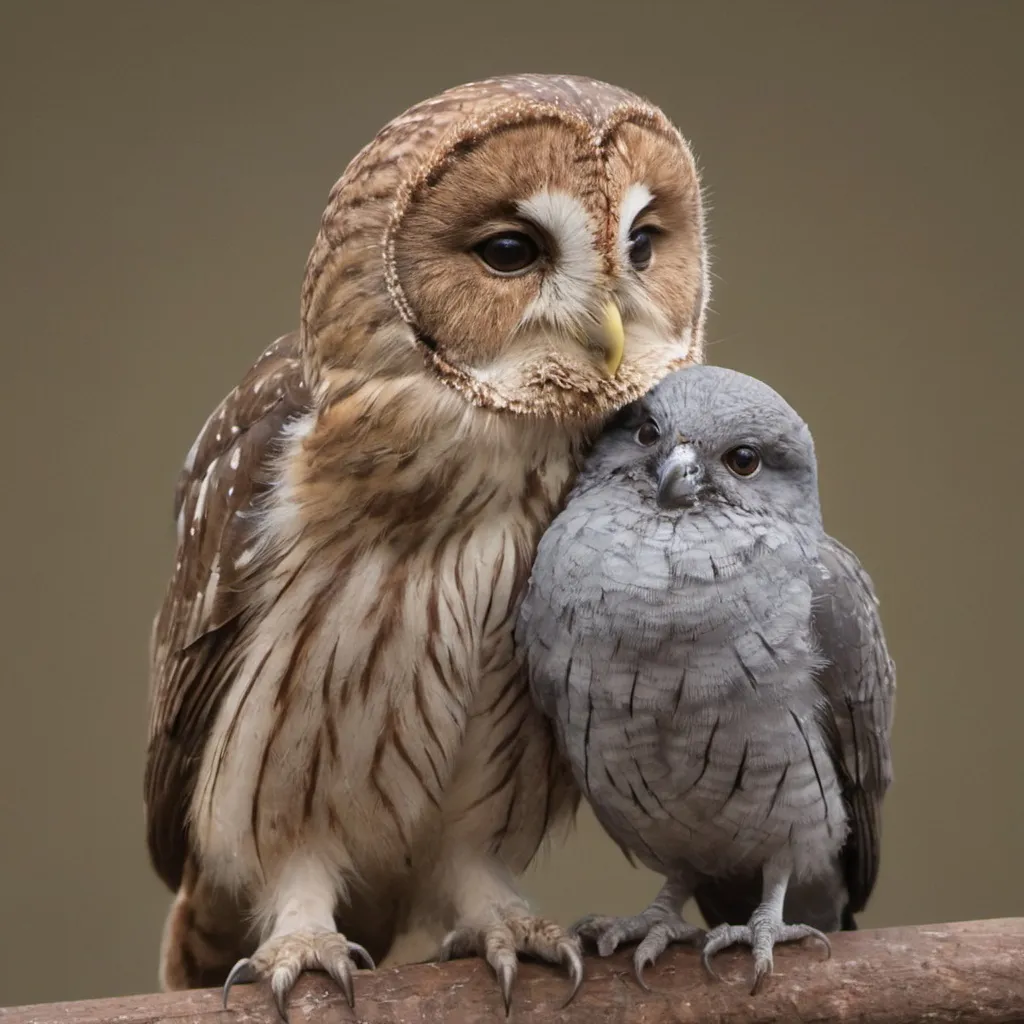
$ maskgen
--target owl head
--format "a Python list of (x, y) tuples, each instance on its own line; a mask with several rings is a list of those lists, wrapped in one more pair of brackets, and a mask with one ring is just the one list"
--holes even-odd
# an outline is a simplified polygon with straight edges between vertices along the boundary
[(352, 162), (335, 186), (308, 264), (302, 303), (302, 342), (308, 372), (324, 391), (342, 387), (353, 371), (394, 377), (426, 372), (476, 407), (522, 415), (593, 422), (636, 399), (671, 371), (702, 359), (702, 330), (709, 289), (700, 182), (692, 151), (661, 111), (622, 89), (586, 78), (522, 74), (461, 86), (419, 104), (388, 124)]

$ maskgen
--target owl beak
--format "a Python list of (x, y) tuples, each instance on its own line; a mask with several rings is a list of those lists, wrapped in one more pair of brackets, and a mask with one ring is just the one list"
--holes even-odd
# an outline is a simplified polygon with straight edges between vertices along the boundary
[(624, 330), (620, 312), (614, 300), (609, 300), (605, 306), (599, 328), (599, 343), (604, 355), (605, 367), (610, 377), (615, 376), (622, 362), (624, 351)]
[(657, 503), (664, 509), (677, 509), (691, 507), (695, 504), (704, 486), (704, 468), (695, 447), (689, 443), (682, 443), (672, 449), (660, 467), (658, 474)]

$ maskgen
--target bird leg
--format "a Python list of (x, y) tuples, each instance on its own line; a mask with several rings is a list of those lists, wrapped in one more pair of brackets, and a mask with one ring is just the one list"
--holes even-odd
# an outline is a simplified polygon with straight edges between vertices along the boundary
[(372, 970), (375, 964), (363, 946), (348, 940), (337, 931), (332, 914), (337, 897), (337, 885), (320, 866), (306, 859), (291, 861), (278, 881), (273, 901), (277, 908), (271, 933), (252, 955), (237, 962), (229, 974), (223, 988), (223, 1000), (226, 1009), (230, 988), (237, 983), (248, 983), (268, 977), (278, 1011), (283, 1021), (287, 1022), (287, 999), (301, 971), (319, 968), (330, 975), (343, 990), (350, 1007), (354, 1007), (353, 954)]
[(513, 986), (517, 975), (519, 954), (523, 954), (564, 966), (570, 975), (571, 989), (564, 1005), (569, 1005), (579, 988), (583, 977), (583, 964), (579, 941), (556, 923), (532, 914), (524, 899), (518, 894), (504, 868), (495, 862), (475, 861), (453, 873), (455, 925), (443, 940), (439, 956), (441, 961), (472, 956), (483, 956), (494, 971), (499, 982), (506, 1014), (510, 1012)]
[(824, 943), (828, 956), (832, 955), (828, 937), (816, 928), (800, 924), (792, 925), (784, 923), (782, 915), (783, 907), (792, 867), (787, 857), (770, 860), (764, 867), (762, 873), (762, 902), (754, 911), (747, 925), (741, 926), (722, 924), (708, 932), (702, 955), (704, 966), (713, 976), (719, 977), (711, 966), (711, 956), (732, 945), (742, 943), (751, 946), (754, 958), (754, 982), (750, 995), (755, 995), (761, 988), (765, 978), (773, 972), (773, 948), (776, 943), (797, 941), (813, 937)]
[(645, 968), (653, 965), (670, 943), (691, 943), (699, 945), (704, 937), (704, 930), (685, 921), (681, 915), (681, 908), (691, 894), (691, 886), (678, 877), (667, 880), (650, 906), (639, 915), (623, 917), (590, 915), (575, 923), (570, 930), (574, 934), (595, 944), (599, 955), (605, 957), (611, 955), (621, 943), (640, 940), (633, 957), (634, 970), (637, 980), (644, 988), (648, 988), (642, 974)]

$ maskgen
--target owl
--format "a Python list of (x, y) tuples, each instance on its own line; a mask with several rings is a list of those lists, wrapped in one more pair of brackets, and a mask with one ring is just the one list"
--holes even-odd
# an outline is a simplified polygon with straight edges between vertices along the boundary
[(151, 636), (151, 706), (145, 793), (149, 853), (159, 877), (176, 893), (164, 930), (159, 977), (166, 990), (268, 980), (281, 1014), (302, 970), (324, 969), (353, 999), (352, 968), (384, 957), (398, 934), (418, 926), (441, 938), (440, 957), (482, 955), (491, 964), (508, 1007), (520, 953), (565, 966), (576, 989), (583, 974), (577, 939), (530, 909), (515, 883), (553, 827), (572, 818), (580, 799), (543, 716), (535, 709), (513, 635), (517, 609), (540, 535), (561, 506), (585, 450), (609, 416), (678, 368), (701, 361), (709, 281), (699, 176), (689, 145), (661, 111), (621, 88), (581, 77), (519, 74), (456, 87), (407, 110), (355, 156), (333, 189), (305, 269), (298, 330), (275, 341), (210, 416), (187, 456), (176, 494), (176, 564)]

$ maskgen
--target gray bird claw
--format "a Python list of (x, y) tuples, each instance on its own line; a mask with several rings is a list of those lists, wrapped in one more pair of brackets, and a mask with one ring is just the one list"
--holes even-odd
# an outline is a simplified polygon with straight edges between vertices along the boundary
[(779, 943), (798, 941), (809, 938), (819, 939), (826, 948), (826, 960), (831, 956), (831, 945), (827, 936), (817, 929), (806, 925), (789, 925), (771, 919), (759, 918), (755, 915), (747, 926), (720, 925), (708, 933), (702, 954), (703, 965), (710, 975), (718, 980), (723, 980), (711, 966), (711, 957), (732, 945), (743, 944), (750, 946), (754, 956), (754, 981), (750, 994), (755, 995), (762, 989), (765, 980), (773, 971), (773, 946)]
[(287, 1022), (287, 999), (302, 970), (322, 969), (342, 988), (350, 1008), (354, 1008), (353, 953), (368, 969), (374, 969), (375, 965), (368, 952), (358, 943), (351, 942), (339, 933), (324, 931), (294, 933), (266, 941), (251, 957), (239, 960), (230, 971), (223, 988), (223, 1006), (227, 1009), (229, 992), (234, 984), (248, 984), (263, 978), (269, 978), (274, 1001), (282, 1021)]
[(668, 913), (660, 909), (651, 908), (639, 915), (622, 917), (590, 915), (575, 923), (569, 931), (594, 944), (600, 956), (609, 957), (622, 943), (639, 941), (633, 957), (634, 972), (638, 982), (644, 989), (650, 990), (643, 976), (645, 968), (652, 966), (671, 943), (701, 944), (704, 937), (704, 930), (685, 921), (679, 915)]
[(570, 976), (571, 989), (561, 1009), (569, 1005), (578, 992), (583, 980), (583, 962), (578, 940), (553, 923), (538, 918), (526, 917), (511, 917), (486, 929), (458, 928), (449, 933), (443, 941), (438, 959), (444, 961), (475, 956), (483, 956), (495, 972), (502, 996), (506, 1017), (510, 1014), (513, 988), (517, 975), (519, 954), (525, 954), (552, 963), (559, 963), (565, 966)]

